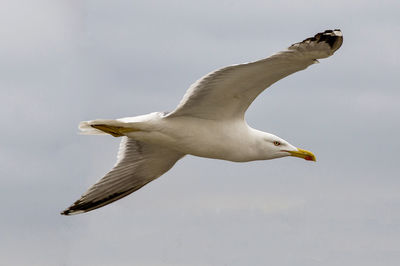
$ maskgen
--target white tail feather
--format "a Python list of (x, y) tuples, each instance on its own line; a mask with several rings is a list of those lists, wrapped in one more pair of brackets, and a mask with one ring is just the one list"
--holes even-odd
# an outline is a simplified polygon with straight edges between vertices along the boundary
[(80, 134), (85, 135), (108, 135), (108, 133), (102, 131), (92, 127), (92, 125), (107, 125), (111, 126), (122, 127), (126, 126), (127, 123), (116, 120), (104, 119), (95, 119), (97, 120), (85, 121), (80, 122), (78, 127), (80, 131)]
[(95, 128), (91, 125), (104, 125), (114, 127), (124, 128), (131, 129), (134, 131), (145, 129), (149, 126), (146, 125), (151, 121), (159, 119), (164, 116), (164, 113), (156, 112), (150, 114), (133, 117), (120, 118), (115, 120), (111, 119), (100, 119), (85, 121), (80, 122), (79, 126), (80, 134), (87, 135), (106, 135), (110, 134)]

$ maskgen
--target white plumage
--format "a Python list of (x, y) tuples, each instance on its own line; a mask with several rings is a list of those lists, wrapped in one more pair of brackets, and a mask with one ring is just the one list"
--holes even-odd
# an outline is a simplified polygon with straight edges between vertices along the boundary
[(244, 114), (251, 103), (263, 90), (279, 80), (295, 72), (305, 69), (319, 59), (329, 57), (341, 46), (343, 39), (341, 30), (327, 30), (303, 41), (292, 45), (287, 49), (265, 59), (254, 62), (226, 67), (208, 74), (196, 82), (190, 87), (175, 110), (170, 113), (152, 113), (147, 115), (110, 120), (97, 120), (81, 122), (79, 127), (83, 134), (110, 134), (116, 137), (122, 137), (117, 162), (113, 169), (89, 189), (72, 205), (61, 214), (67, 215), (90, 211), (115, 201), (135, 191), (165, 173), (181, 158), (187, 154), (204, 157), (242, 162), (256, 160), (264, 160), (289, 156), (293, 156), (315, 161), (314, 155), (310, 152), (297, 148), (286, 141), (269, 133), (259, 131), (248, 126), (244, 119)]

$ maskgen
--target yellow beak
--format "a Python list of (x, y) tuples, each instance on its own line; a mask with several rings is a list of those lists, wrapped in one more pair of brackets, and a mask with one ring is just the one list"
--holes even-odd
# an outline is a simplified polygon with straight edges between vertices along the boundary
[(292, 156), (302, 158), (306, 160), (315, 161), (316, 161), (316, 157), (315, 156), (312, 152), (298, 148), (298, 150), (296, 151), (288, 151), (291, 155)]

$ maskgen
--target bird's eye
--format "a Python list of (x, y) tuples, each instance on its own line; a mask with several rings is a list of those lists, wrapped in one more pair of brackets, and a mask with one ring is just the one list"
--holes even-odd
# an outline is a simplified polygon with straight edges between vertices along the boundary
[(282, 144), (278, 141), (275, 141), (273, 142), (275, 146), (280, 146)]

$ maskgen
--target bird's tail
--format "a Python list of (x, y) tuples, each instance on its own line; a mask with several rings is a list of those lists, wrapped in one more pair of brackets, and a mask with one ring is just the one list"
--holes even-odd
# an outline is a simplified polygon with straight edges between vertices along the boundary
[(128, 123), (116, 120), (104, 119), (95, 119), (97, 120), (85, 121), (80, 122), (79, 127), (80, 133), (86, 135), (104, 135), (109, 134), (115, 137), (119, 137), (123, 136), (127, 133), (137, 131), (139, 131), (139, 129), (133, 125), (131, 125), (135, 123)]

